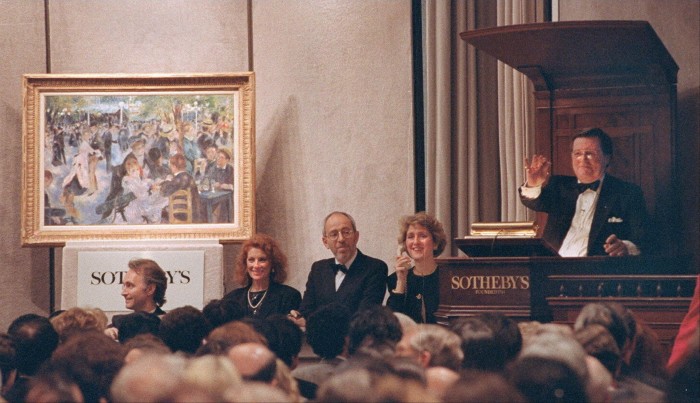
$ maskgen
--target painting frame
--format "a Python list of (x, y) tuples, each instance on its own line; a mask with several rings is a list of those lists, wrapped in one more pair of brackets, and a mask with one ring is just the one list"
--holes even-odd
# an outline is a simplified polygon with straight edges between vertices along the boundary
[[(255, 231), (255, 76), (253, 72), (234, 73), (148, 74), (23, 74), (21, 230), (21, 246), (62, 246), (69, 241), (160, 239), (198, 240), (212, 239), (222, 243), (237, 243), (250, 238)], [(184, 176), (183, 170), (193, 179), (182, 222), (173, 215), (173, 195), (165, 191)], [(216, 181), (214, 171), (220, 158), (232, 168), (231, 179)], [(216, 154), (216, 161), (209, 160), (205, 148)], [(110, 196), (121, 183), (123, 187), (118, 197)], [(192, 157), (181, 158), (175, 154), (188, 155), (188, 149), (192, 149)], [(184, 159), (187, 169), (177, 168)], [(206, 199), (216, 193), (219, 199)], [(156, 179), (156, 172), (165, 171)], [(135, 189), (147, 189), (143, 194)]]

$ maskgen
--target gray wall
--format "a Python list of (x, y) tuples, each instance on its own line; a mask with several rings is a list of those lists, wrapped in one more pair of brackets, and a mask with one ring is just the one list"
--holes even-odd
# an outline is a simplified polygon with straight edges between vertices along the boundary
[[(256, 71), (257, 229), (275, 236), (290, 258), (290, 284), (303, 291), (311, 262), (330, 256), (321, 243), (321, 221), (330, 210), (346, 210), (356, 218), (360, 233), (359, 249), (387, 261), (393, 258), (398, 217), (414, 211), (410, 2), (402, 0), (307, 1), (185, 0), (48, 0), (48, 21), (42, 0), (0, 0), (0, 112), (0, 131), (7, 156), (0, 160), (0, 175), (5, 181), (0, 188), (1, 253), (5, 264), (0, 275), (0, 330), (6, 329), (12, 319), (25, 312), (49, 313), (48, 248), (20, 249), (21, 110), (21, 74), (30, 73), (147, 73)], [(223, 256), (229, 273), (239, 246), (227, 245)], [(61, 250), (57, 247), (55, 260), (60, 275)], [(226, 275), (227, 290), (234, 287), (231, 276)], [(49, 37), (49, 52), (44, 45)]]

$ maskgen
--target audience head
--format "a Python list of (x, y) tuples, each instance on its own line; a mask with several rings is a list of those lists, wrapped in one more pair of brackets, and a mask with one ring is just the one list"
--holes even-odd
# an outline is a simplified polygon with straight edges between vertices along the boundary
[(602, 303), (589, 303), (582, 308), (574, 324), (574, 330), (577, 331), (590, 324), (598, 324), (603, 326), (608, 330), (615, 340), (619, 350), (622, 352), (625, 348), (630, 338), (630, 330), (624, 319), (618, 311), (611, 309), (611, 307)]
[(198, 356), (207, 354), (222, 355), (226, 355), (229, 349), (236, 345), (244, 343), (254, 343), (267, 345), (267, 339), (255, 330), (250, 324), (239, 321), (233, 321), (220, 326), (212, 330), (207, 337), (206, 344), (202, 345), (197, 351)]
[[(250, 285), (252, 281), (251, 275), (269, 277), (269, 281), (273, 282), (282, 283), (287, 280), (287, 257), (282, 251), (277, 242), (269, 235), (258, 233), (248, 240), (243, 244), (236, 260), (235, 275), (236, 281), (244, 286)], [(268, 264), (264, 265), (262, 263), (256, 266), (264, 267), (263, 273), (252, 272), (255, 266), (250, 262), (255, 257)]]
[(587, 380), (587, 369), (585, 361), (586, 353), (581, 345), (570, 335), (563, 334), (554, 328), (556, 330), (545, 331), (538, 334), (525, 344), (519, 356), (520, 359), (528, 357), (544, 358), (557, 361), (562, 363), (571, 369), (583, 383)]
[(498, 342), (494, 332), (480, 317), (464, 317), (453, 321), (450, 325), (450, 329), (459, 336), (461, 343), (461, 350), (463, 354), (462, 368), (478, 369), (488, 371), (502, 371), (505, 365), (507, 353), (506, 354), (507, 346)]
[(244, 316), (244, 311), (237, 302), (231, 299), (214, 299), (205, 305), (202, 311), (212, 327), (214, 328), (230, 322), (242, 319)]
[(162, 316), (159, 328), (160, 337), (173, 352), (181, 351), (187, 354), (194, 354), (202, 344), (202, 342), (211, 330), (209, 324), (201, 311), (189, 305), (173, 309)]
[(88, 330), (93, 330), (101, 332), (106, 328), (108, 320), (104, 312), (98, 308), (83, 308), (75, 307), (69, 309), (54, 317), (50, 321), (59, 336), (60, 342), (64, 342), (71, 334)]
[(168, 394), (180, 384), (188, 361), (184, 356), (172, 354), (147, 354), (124, 366), (115, 378), (110, 388), (111, 400), (116, 403), (147, 402), (167, 401)]
[(349, 327), (348, 338), (349, 336), (348, 353), (351, 355), (355, 354), (360, 348), (365, 348), (377, 351), (387, 356), (394, 355), (395, 346), (401, 339), (402, 335), (400, 325), (397, 318), (390, 309), (384, 306), (372, 306), (357, 312), (352, 318)]
[(397, 318), (399, 321), (401, 327), (402, 333), (403, 334), (404, 334), (417, 324), (411, 317), (403, 313), (399, 312), (394, 312), (394, 314)]
[(310, 315), (306, 323), (306, 339), (315, 354), (325, 359), (331, 359), (342, 354), (346, 345), (346, 339), (349, 330), (350, 314), (348, 310), (344, 305), (338, 304), (330, 304), (321, 307)]
[(478, 319), (489, 327), (493, 331), (496, 343), (505, 348), (506, 357), (506, 361), (511, 361), (515, 359), (521, 350), (523, 342), (522, 336), (517, 322), (503, 314), (494, 312), (487, 312), (479, 315)]
[(534, 356), (524, 356), (515, 361), (510, 371), (510, 380), (529, 401), (536, 402), (588, 402), (583, 380), (567, 365), (556, 359)]
[(621, 354), (617, 344), (612, 336), (604, 326), (597, 324), (590, 324), (575, 331), (575, 339), (582, 345), (587, 354), (595, 358), (613, 375), (617, 375), (621, 362)]
[(200, 357), (193, 358), (188, 361), (182, 375), (182, 381), (180, 385), (171, 396), (171, 401), (183, 401), (185, 396), (192, 396), (192, 397), (209, 395), (208, 401), (222, 401), (226, 393), (229, 388), (240, 389), (243, 384), (242, 378), (233, 363), (226, 357), (209, 355)]
[(456, 371), (460, 369), (464, 355), (461, 349), (461, 341), (458, 335), (451, 331), (441, 326), (433, 324), (418, 324), (402, 337), (396, 348), (396, 354), (400, 356), (413, 358), (425, 368), (434, 367), (444, 367)]
[(361, 368), (353, 368), (335, 374), (319, 385), (316, 401), (321, 403), (326, 402), (330, 403), (335, 402), (341, 403), (342, 402), (355, 402), (368, 401), (367, 397), (372, 385), (372, 376), (368, 370)]
[(61, 402), (85, 402), (84, 397), (79, 386), (65, 370), (54, 366), (49, 363), (39, 370), (36, 375), (30, 379), (26, 396), (26, 401), (38, 403)]
[(125, 360), (125, 364), (129, 364), (147, 354), (158, 354), (162, 355), (171, 353), (170, 349), (161, 339), (150, 333), (142, 333), (126, 340), (123, 344), (126, 353)]
[(269, 342), (268, 346), (273, 352), (280, 359), (290, 368), (295, 368), (297, 364), (297, 359), (302, 347), (303, 339), (304, 335), (301, 329), (285, 315), (270, 315), (266, 320), (271, 323), (277, 335), (277, 341), (274, 345)]
[(441, 223), (433, 216), (425, 212), (419, 212), (413, 215), (403, 217), (400, 221), (400, 234), (398, 239), (399, 243), (405, 249), (407, 234), (409, 231), (410, 227), (421, 227), (425, 229), (430, 233), (433, 243), (433, 256), (437, 257), (443, 252), (447, 244), (447, 236)]
[(356, 227), (355, 221), (348, 213), (336, 211), (329, 214), (324, 220), (322, 241), (325, 247), (331, 251), (338, 263), (345, 264), (354, 256), (357, 250), (357, 243), (359, 239), (359, 233)]
[(142, 311), (139, 311), (128, 314), (113, 317), (113, 324), (118, 330), (118, 340), (120, 343), (124, 343), (128, 340), (138, 335), (147, 333), (154, 335), (158, 335), (161, 320), (159, 316), (155, 314)]
[(94, 331), (90, 331), (82, 333), (75, 334), (57, 348), (51, 357), (51, 364), (55, 367), (66, 372), (78, 385), (85, 400), (91, 402), (108, 398), (110, 387), (114, 378), (124, 364), (125, 351), (121, 345), (102, 333)]
[(369, 370), (359, 367), (354, 367), (334, 375), (321, 384), (318, 392), (316, 402), (356, 402), (360, 401), (389, 402), (439, 402), (438, 398), (427, 391), (423, 384), (417, 381), (403, 379), (392, 373), (373, 373)]
[(28, 375), (33, 375), (39, 369), (40, 365), (49, 359), (59, 343), (59, 336), (47, 318), (34, 314), (25, 314), (15, 319), (10, 325), (8, 329), (8, 334), (12, 339), (15, 345), (17, 369), (19, 374)]
[(255, 343), (243, 343), (232, 347), (228, 352), (228, 358), (232, 361), (244, 380), (267, 383), (271, 383), (275, 377), (276, 373), (276, 358), (275, 354), (263, 345)]
[(442, 397), (444, 403), (452, 402), (459, 403), (480, 403), (484, 402), (505, 403), (526, 403), (527, 401), (517, 388), (513, 385), (500, 374), (492, 372), (484, 372), (477, 370), (471, 370), (467, 369), (462, 372), (459, 380), (453, 383), (445, 391)]
[(164, 270), (154, 261), (150, 259), (133, 259), (128, 264), (129, 269), (123, 279), (122, 295), (125, 299), (126, 308), (130, 310), (152, 312), (158, 307), (162, 306), (166, 303), (165, 295), (167, 287), (167, 276)]

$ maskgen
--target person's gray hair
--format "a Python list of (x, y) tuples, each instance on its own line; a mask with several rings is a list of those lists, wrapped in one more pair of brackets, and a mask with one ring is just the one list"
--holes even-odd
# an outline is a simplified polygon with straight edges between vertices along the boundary
[(393, 313), (397, 318), (398, 319), (401, 326), (402, 332), (402, 334), (405, 334), (412, 330), (417, 324), (411, 317), (403, 313), (399, 312), (393, 312)]
[(146, 354), (133, 362), (123, 367), (116, 376), (110, 388), (111, 401), (116, 403), (123, 402), (148, 401), (159, 401), (165, 398), (181, 381), (188, 362), (184, 356), (172, 354), (165, 355), (161, 354)]
[(366, 401), (368, 397), (367, 394), (372, 388), (372, 377), (366, 369), (357, 368), (344, 371), (332, 376), (319, 385), (316, 402), (341, 402)]
[(587, 381), (588, 375), (585, 359), (587, 354), (581, 345), (573, 337), (568, 337), (557, 331), (545, 331), (534, 336), (523, 348), (518, 358), (533, 357), (548, 359), (557, 361), (569, 367), (579, 378), (584, 385)]
[(438, 366), (442, 366), (457, 371), (460, 369), (464, 355), (461, 346), (462, 339), (455, 333), (441, 326), (433, 324), (417, 324), (411, 331), (409, 335), (409, 343), (413, 349), (419, 352), (429, 352), (431, 356), (429, 363), (429, 367)]

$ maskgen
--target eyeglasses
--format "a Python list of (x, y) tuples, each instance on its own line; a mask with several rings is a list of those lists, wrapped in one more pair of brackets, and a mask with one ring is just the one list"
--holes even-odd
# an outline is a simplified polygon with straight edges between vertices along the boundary
[(573, 158), (578, 159), (584, 159), (591, 160), (598, 159), (600, 154), (596, 151), (573, 151), (571, 154)]
[(344, 229), (340, 231), (332, 231), (326, 234), (325, 236), (329, 239), (334, 241), (338, 239), (341, 234), (344, 238), (348, 238), (353, 235), (355, 231), (351, 229)]

